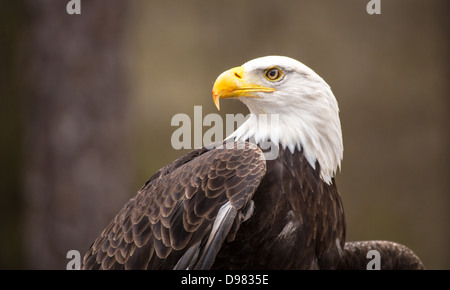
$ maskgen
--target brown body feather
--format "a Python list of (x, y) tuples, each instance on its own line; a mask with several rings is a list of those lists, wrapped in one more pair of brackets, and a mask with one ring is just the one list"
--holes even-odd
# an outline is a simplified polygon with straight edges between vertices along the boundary
[[(314, 171), (301, 152), (294, 153), (281, 149), (276, 160), (266, 161), (262, 158), (262, 151), (253, 144), (247, 143), (245, 149), (198, 149), (180, 158), (153, 175), (135, 197), (130, 200), (95, 241), (85, 256), (82, 265), (82, 269), (173, 269), (184, 255), (189, 256), (187, 262), (192, 268), (205, 267), (196, 264), (211, 233), (214, 222), (220, 209), (228, 202), (237, 213), (224, 235), (225, 242), (219, 241), (219, 252), (213, 265), (207, 267), (214, 269), (290, 269), (335, 268), (340, 258), (340, 250), (345, 240), (345, 223), (341, 200), (334, 184), (328, 185), (320, 179), (318, 166)], [(248, 211), (251, 204), (255, 208), (252, 216), (245, 223), (243, 217)]]
[(278, 159), (267, 161), (267, 172), (253, 198), (255, 205), (254, 215), (246, 222), (242, 224), (233, 242), (225, 243), (219, 253), (213, 268), (218, 269), (335, 269), (340, 258), (340, 248), (344, 246), (345, 238), (345, 221), (342, 203), (335, 184), (328, 185), (319, 178), (320, 169), (316, 162), (316, 169), (312, 168), (301, 152), (292, 152), (280, 148)]
[[(393, 242), (383, 241), (345, 242), (345, 221), (342, 203), (335, 184), (328, 185), (320, 179), (318, 163), (315, 169), (308, 163), (301, 151), (292, 153), (280, 148), (278, 159), (266, 161), (261, 159), (263, 152), (253, 144), (246, 143), (245, 149), (200, 149), (183, 156), (154, 174), (137, 194), (122, 209), (91, 246), (83, 260), (82, 269), (172, 269), (176, 268), (205, 269), (335, 269), (346, 270), (365, 269), (369, 260), (366, 256), (369, 251), (374, 249), (380, 252), (382, 269), (424, 269), (423, 263), (408, 247)], [(206, 258), (205, 248), (220, 210), (228, 201), (234, 214), (221, 225), (223, 238), (212, 244), (212, 254)]]
[(423, 264), (417, 255), (412, 250), (405, 246), (394, 242), (386, 241), (357, 241), (355, 242), (347, 242), (345, 245), (343, 254), (338, 269), (341, 270), (366, 270), (368, 262), (372, 259), (367, 257), (367, 253), (372, 250), (377, 250), (380, 254), (380, 270), (421, 270), (425, 269)]

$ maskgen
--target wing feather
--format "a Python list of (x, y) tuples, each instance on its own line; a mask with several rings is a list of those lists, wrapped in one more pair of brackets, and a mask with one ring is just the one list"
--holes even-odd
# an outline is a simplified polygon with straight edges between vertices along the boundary
[(213, 225), (211, 233), (205, 246), (201, 251), (201, 255), (194, 269), (201, 270), (210, 269), (214, 262), (216, 256), (220, 249), (222, 244), (227, 236), (235, 220), (238, 211), (228, 202), (221, 207), (219, 211), (216, 219)]
[(250, 201), (265, 173), (266, 167), (262, 151), (255, 145), (245, 142), (245, 145), (236, 143), (234, 148), (198, 149), (176, 160), (153, 175), (135, 196), (122, 209), (108, 227), (104, 230), (93, 244), (83, 259), (82, 269), (182, 269), (186, 268), (207, 269), (211, 267), (216, 256), (232, 227), (235, 233), (242, 221), (242, 211)]

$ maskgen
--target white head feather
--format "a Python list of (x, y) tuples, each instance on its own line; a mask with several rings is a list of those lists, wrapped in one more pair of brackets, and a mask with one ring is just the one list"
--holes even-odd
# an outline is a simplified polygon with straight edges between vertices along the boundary
[[(257, 143), (269, 140), (276, 144), (280, 144), (284, 148), (288, 148), (292, 153), (296, 150), (302, 150), (310, 165), (314, 168), (317, 160), (321, 170), (320, 176), (326, 183), (331, 184), (332, 180), (340, 166), (343, 155), (343, 144), (338, 104), (328, 84), (312, 70), (303, 64), (291, 58), (280, 56), (268, 56), (249, 61), (243, 65), (246, 81), (266, 87), (274, 88), (275, 92), (256, 92), (257, 98), (239, 98), (249, 109), (251, 114), (249, 119), (227, 138), (233, 138), (237, 140), (246, 140), (253, 137)], [(272, 82), (265, 77), (265, 72), (272, 67), (279, 68), (284, 75), (278, 80)], [(279, 130), (274, 130), (266, 120), (274, 114), (278, 116)], [(262, 116), (266, 116), (263, 122), (261, 120)]]

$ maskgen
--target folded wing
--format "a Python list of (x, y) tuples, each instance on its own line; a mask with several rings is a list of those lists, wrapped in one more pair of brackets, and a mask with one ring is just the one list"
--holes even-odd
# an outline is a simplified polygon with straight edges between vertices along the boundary
[(178, 159), (153, 175), (140, 191), (126, 204), (93, 244), (83, 259), (82, 269), (210, 269), (217, 254), (231, 230), (231, 237), (238, 229), (240, 224), (252, 209), (251, 199), (265, 173), (266, 165), (262, 152), (256, 145), (240, 142), (229, 148), (202, 149), (196, 150)]

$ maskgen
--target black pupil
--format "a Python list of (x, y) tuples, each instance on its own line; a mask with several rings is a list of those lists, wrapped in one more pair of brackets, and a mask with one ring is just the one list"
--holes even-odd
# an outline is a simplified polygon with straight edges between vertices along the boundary
[(269, 72), (269, 76), (272, 78), (276, 78), (278, 75), (278, 71), (275, 69), (274, 69)]

